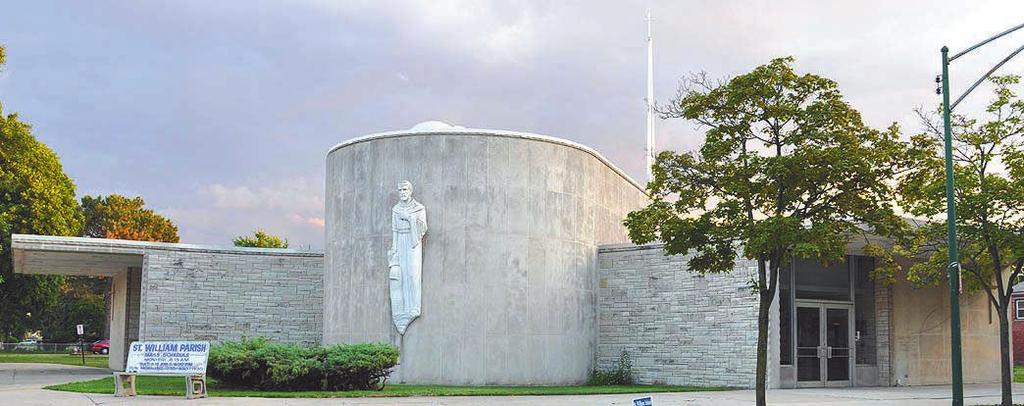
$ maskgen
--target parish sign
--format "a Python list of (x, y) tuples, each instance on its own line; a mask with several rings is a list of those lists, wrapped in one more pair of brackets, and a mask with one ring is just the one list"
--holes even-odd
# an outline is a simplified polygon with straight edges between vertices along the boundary
[(207, 396), (205, 377), (210, 346), (209, 342), (201, 341), (153, 341), (151, 342), (135, 342), (131, 343), (124, 372), (114, 372), (115, 382), (115, 396), (135, 396), (137, 392), (135, 386), (135, 375), (152, 375), (181, 376), (185, 377), (186, 391), (186, 399), (202, 398)]
[(203, 341), (156, 341), (152, 342), (133, 342), (130, 347), (125, 369), (126, 373), (150, 375), (173, 375), (177, 376), (202, 375), (206, 372), (210, 343)]

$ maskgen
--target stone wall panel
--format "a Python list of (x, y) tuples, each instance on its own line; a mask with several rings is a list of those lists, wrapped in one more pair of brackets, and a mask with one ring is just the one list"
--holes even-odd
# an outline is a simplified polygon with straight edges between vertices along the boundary
[(642, 246), (603, 246), (598, 251), (597, 328), (596, 365), (603, 369), (614, 368), (622, 351), (626, 351), (632, 359), (635, 378), (641, 383), (707, 386), (753, 387), (755, 375), (758, 301), (747, 284), (757, 267), (752, 261), (739, 260), (734, 273), (703, 276), (686, 271), (687, 256), (666, 256), (660, 245)]
[(142, 272), (141, 313), (146, 316), (139, 321), (139, 340), (175, 340), (190, 339), (216, 341), (235, 340), (245, 337), (263, 336), (276, 341), (307, 344), (319, 343), (322, 331), (323, 271), (323, 256), (318, 254), (289, 256), (248, 253), (202, 252), (166, 250), (148, 250)]

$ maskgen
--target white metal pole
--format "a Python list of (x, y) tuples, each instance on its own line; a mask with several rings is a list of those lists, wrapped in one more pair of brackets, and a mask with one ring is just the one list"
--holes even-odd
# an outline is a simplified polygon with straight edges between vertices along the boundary
[(648, 10), (647, 23), (648, 21), (648, 34), (647, 38), (648, 52), (647, 70), (646, 129), (646, 147), (645, 151), (646, 159), (646, 173), (648, 181), (653, 179), (652, 167), (654, 163), (654, 151), (655, 147), (654, 126), (654, 118), (655, 106), (653, 76), (653, 50), (652, 27), (652, 18), (650, 10)]

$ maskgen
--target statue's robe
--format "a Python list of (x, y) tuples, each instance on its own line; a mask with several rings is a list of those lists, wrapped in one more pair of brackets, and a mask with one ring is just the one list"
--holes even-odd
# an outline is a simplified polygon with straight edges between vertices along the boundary
[(420, 315), (421, 304), (422, 258), (422, 240), (427, 231), (426, 214), (424, 206), (415, 200), (411, 199), (407, 204), (399, 203), (392, 208), (393, 254), (389, 261), (389, 277), (391, 308), (393, 321), (399, 333), (403, 335), (411, 322)]

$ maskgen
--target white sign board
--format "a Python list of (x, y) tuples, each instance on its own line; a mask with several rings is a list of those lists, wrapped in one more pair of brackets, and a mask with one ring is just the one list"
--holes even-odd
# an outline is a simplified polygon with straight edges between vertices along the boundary
[(130, 346), (125, 371), (127, 373), (149, 375), (205, 375), (210, 344), (204, 341), (153, 341), (151, 342), (133, 342)]
[(77, 335), (81, 336), (82, 335), (84, 334), (84, 325), (82, 324), (77, 324), (76, 327)]

